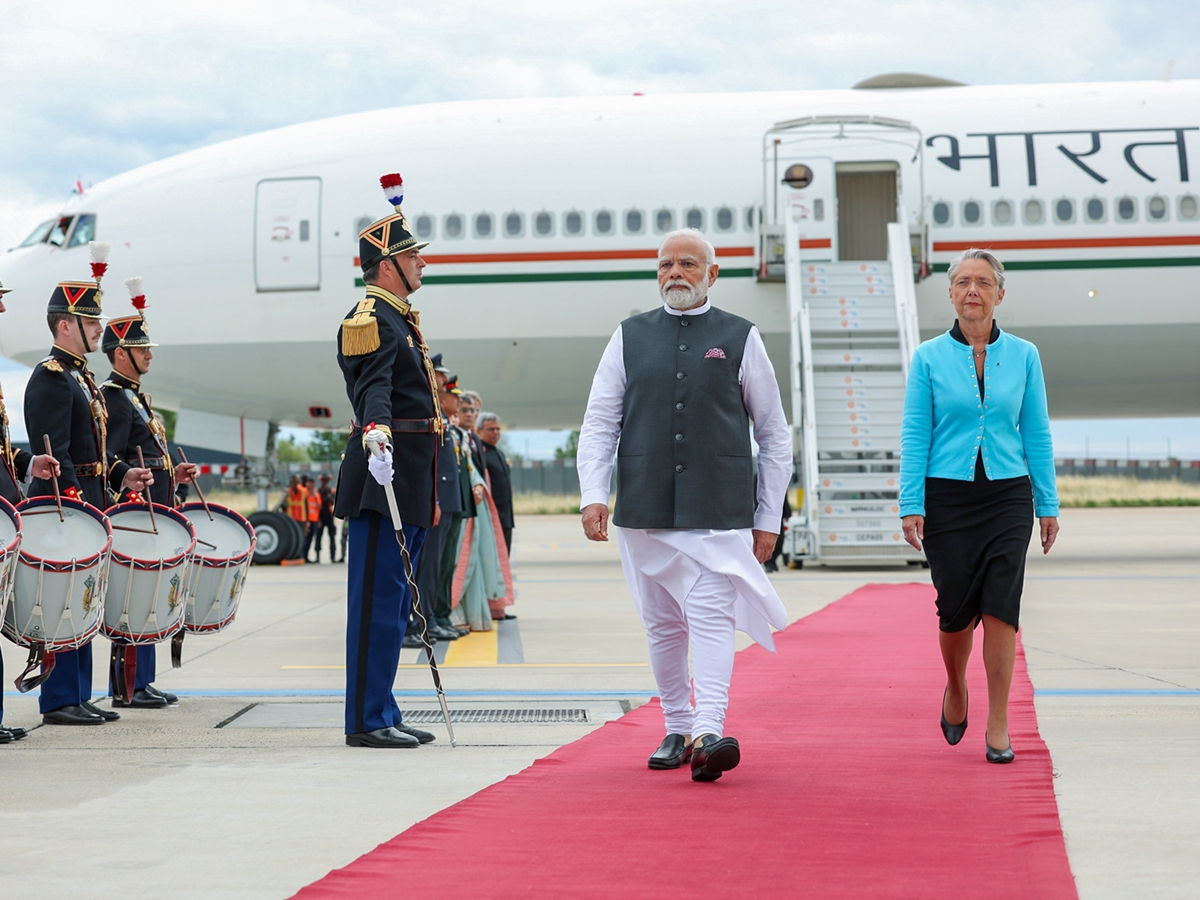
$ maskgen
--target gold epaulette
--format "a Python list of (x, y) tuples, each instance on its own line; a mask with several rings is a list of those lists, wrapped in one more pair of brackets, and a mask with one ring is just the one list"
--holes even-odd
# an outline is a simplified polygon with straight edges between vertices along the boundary
[(364, 355), (378, 350), (381, 343), (374, 311), (375, 299), (369, 298), (359, 302), (353, 315), (343, 321), (342, 326), (341, 349), (344, 356)]
[(43, 367), (50, 371), (60, 373), (64, 371), (64, 370), (60, 362), (54, 358), (49, 358), (42, 362)]

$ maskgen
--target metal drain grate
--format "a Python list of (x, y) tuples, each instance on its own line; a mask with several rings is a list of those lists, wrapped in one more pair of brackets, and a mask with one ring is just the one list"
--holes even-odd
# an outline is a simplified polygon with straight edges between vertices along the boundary
[[(450, 715), (452, 724), (586, 724), (590, 722), (588, 710), (583, 708), (532, 708), (528, 709), (451, 709)], [(438, 724), (444, 722), (441, 710), (413, 710), (403, 712), (403, 722), (411, 725), (424, 724)]]

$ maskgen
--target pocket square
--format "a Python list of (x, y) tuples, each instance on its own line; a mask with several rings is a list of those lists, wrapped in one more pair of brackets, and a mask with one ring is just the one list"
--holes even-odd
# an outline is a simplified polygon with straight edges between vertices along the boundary
[(713, 348), (708, 350), (704, 356), (705, 359), (711, 358), (722, 359), (727, 359), (725, 352), (720, 348)]

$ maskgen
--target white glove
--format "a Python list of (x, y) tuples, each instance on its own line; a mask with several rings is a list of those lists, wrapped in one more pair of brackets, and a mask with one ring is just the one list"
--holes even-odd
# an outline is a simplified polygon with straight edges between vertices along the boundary
[(393, 481), (394, 473), (391, 451), (385, 446), (379, 456), (371, 455), (368, 459), (368, 469), (373, 478), (381, 485), (387, 485)]

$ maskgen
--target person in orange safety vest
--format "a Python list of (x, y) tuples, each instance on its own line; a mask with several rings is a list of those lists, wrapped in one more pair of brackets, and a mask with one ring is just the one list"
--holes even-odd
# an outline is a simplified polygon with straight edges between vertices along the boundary
[(316, 560), (309, 559), (309, 553), (320, 527), (320, 521), (321, 498), (315, 482), (308, 474), (301, 477), (301, 483), (305, 493), (305, 540), (303, 550), (303, 557), (306, 562), (319, 562), (319, 546)]

